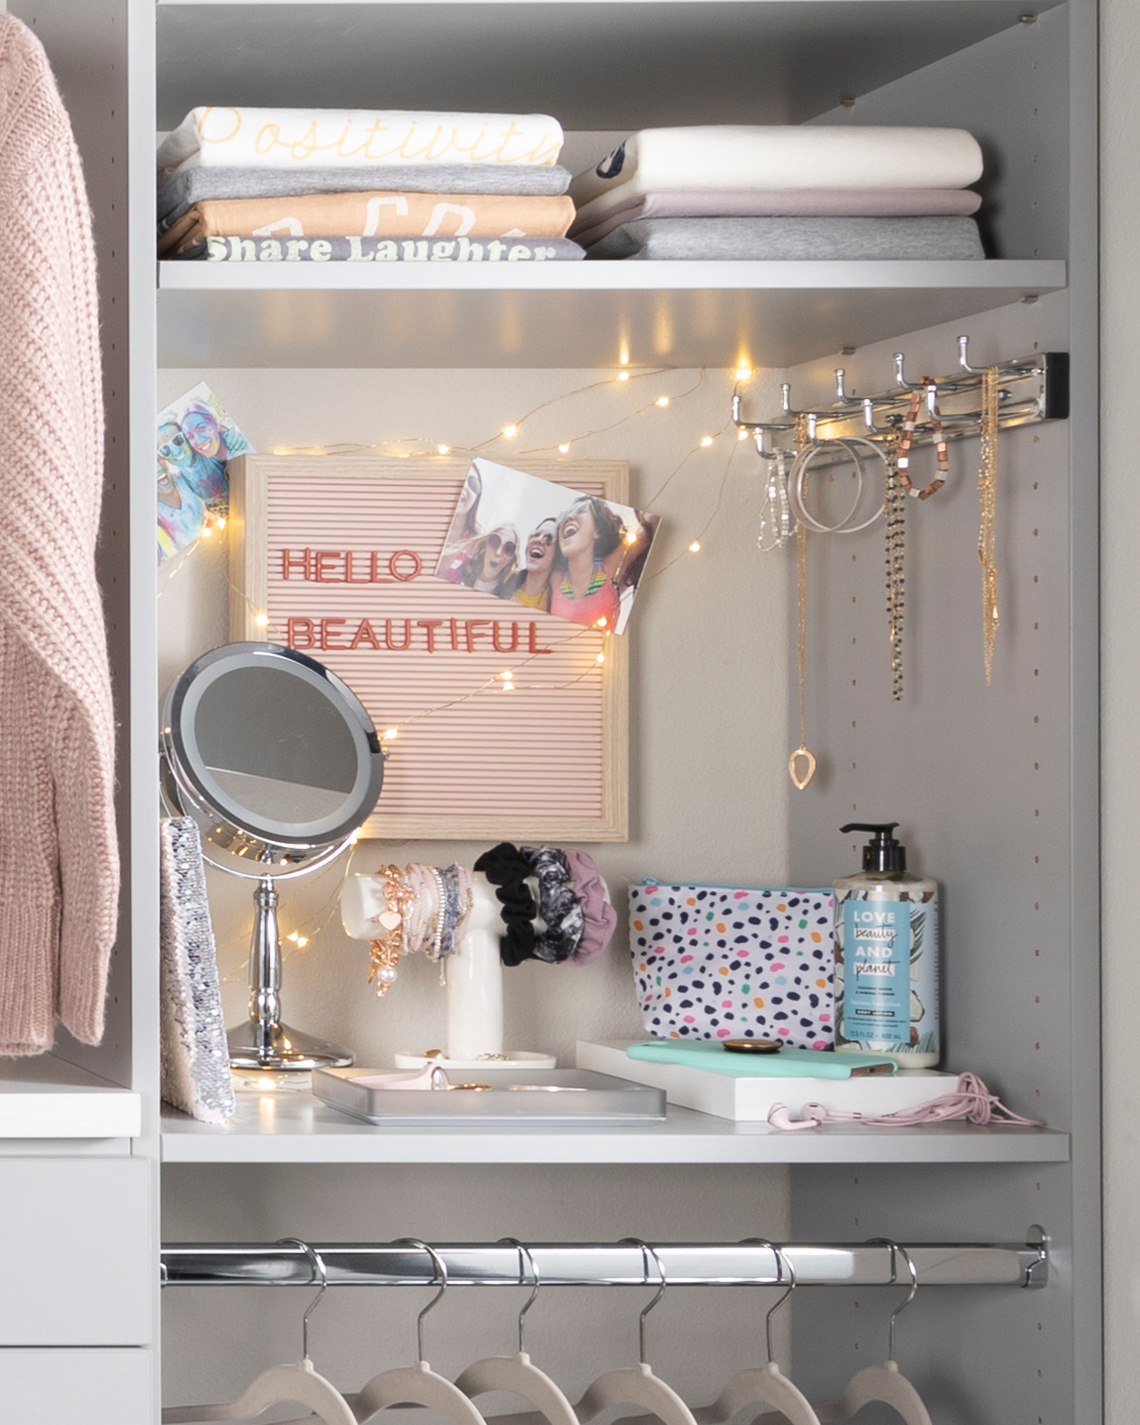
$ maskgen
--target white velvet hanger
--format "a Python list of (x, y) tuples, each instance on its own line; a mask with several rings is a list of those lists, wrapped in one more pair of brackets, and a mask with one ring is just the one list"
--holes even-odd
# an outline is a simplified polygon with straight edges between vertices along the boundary
[(639, 1364), (635, 1367), (612, 1370), (594, 1381), (574, 1408), (580, 1425), (585, 1425), (597, 1415), (613, 1405), (636, 1405), (658, 1417), (666, 1425), (696, 1425), (693, 1415), (683, 1400), (670, 1386), (655, 1376), (646, 1358), (645, 1329), (646, 1318), (664, 1296), (667, 1280), (659, 1255), (652, 1247), (636, 1239), (622, 1239), (635, 1242), (642, 1249), (645, 1284), (649, 1283), (649, 1260), (652, 1255), (660, 1278), (660, 1287), (652, 1300), (641, 1312), (639, 1318)]
[[(782, 1421), (795, 1425), (821, 1425), (820, 1419), (808, 1400), (789, 1378), (783, 1375), (773, 1358), (772, 1321), (775, 1314), (788, 1300), (796, 1286), (795, 1269), (779, 1248), (766, 1239), (747, 1239), (770, 1248), (776, 1258), (778, 1283), (789, 1281), (788, 1289), (767, 1313), (765, 1325), (768, 1362), (763, 1367), (742, 1370), (730, 1380), (715, 1402), (708, 1406), (693, 1408), (692, 1413), (697, 1425), (724, 1425), (747, 1410), (749, 1425), (779, 1425)], [(633, 1417), (617, 1421), (614, 1425), (640, 1425)], [(764, 1412), (757, 1420), (757, 1411)]]
[(902, 1375), (895, 1359), (895, 1325), (898, 1316), (913, 1299), (917, 1290), (917, 1272), (907, 1250), (892, 1242), (886, 1242), (892, 1252), (892, 1281), (897, 1280), (897, 1255), (902, 1254), (912, 1280), (909, 1295), (893, 1312), (890, 1318), (888, 1360), (883, 1364), (862, 1369), (852, 1378), (839, 1402), (821, 1407), (817, 1413), (822, 1423), (849, 1419), (870, 1402), (881, 1402), (889, 1406), (909, 1425), (932, 1425), (929, 1414), (915, 1387)]
[(779, 1248), (765, 1239), (750, 1239), (770, 1248), (777, 1261), (777, 1282), (789, 1281), (788, 1289), (767, 1313), (765, 1324), (767, 1359), (764, 1368), (743, 1370), (732, 1377), (713, 1405), (693, 1409), (696, 1425), (725, 1425), (743, 1410), (760, 1408), (774, 1411), (791, 1425), (821, 1425), (820, 1419), (807, 1399), (789, 1378), (783, 1375), (774, 1359), (772, 1324), (773, 1316), (789, 1299), (796, 1287), (794, 1267)]
[(398, 1405), (419, 1405), (435, 1410), (457, 1425), (485, 1425), (484, 1419), (467, 1396), (446, 1378), (433, 1371), (424, 1357), (423, 1340), (423, 1320), (445, 1293), (447, 1285), (447, 1267), (437, 1252), (425, 1243), (412, 1239), (402, 1239), (421, 1249), (431, 1257), (440, 1289), (417, 1316), (417, 1360), (415, 1365), (385, 1371), (372, 1378), (356, 1396), (350, 1398), (355, 1425), (362, 1425), (383, 1409)]
[(298, 1239), (284, 1239), (297, 1242), (306, 1251), (314, 1265), (314, 1281), (319, 1270), (321, 1285), (318, 1295), (310, 1304), (303, 1317), (303, 1359), (297, 1364), (272, 1367), (258, 1376), (240, 1398), (232, 1402), (213, 1405), (165, 1407), (162, 1412), (163, 1425), (193, 1425), (197, 1422), (224, 1421), (251, 1421), (271, 1407), (284, 1404), (304, 1405), (325, 1425), (357, 1425), (357, 1418), (344, 1398), (329, 1381), (316, 1372), (309, 1357), (308, 1340), (309, 1317), (323, 1298), (327, 1285), (327, 1274), (323, 1260), (316, 1251)]
[(468, 1367), (456, 1380), (456, 1388), (471, 1398), (490, 1392), (508, 1392), (521, 1396), (535, 1406), (549, 1425), (580, 1425), (574, 1409), (560, 1387), (547, 1375), (532, 1364), (525, 1345), (525, 1317), (536, 1298), (541, 1284), (538, 1269), (531, 1252), (515, 1239), (502, 1239), (514, 1243), (519, 1252), (519, 1285), (525, 1284), (523, 1269), (524, 1253), (533, 1283), (533, 1290), (518, 1315), (518, 1351), (514, 1356), (485, 1358)]

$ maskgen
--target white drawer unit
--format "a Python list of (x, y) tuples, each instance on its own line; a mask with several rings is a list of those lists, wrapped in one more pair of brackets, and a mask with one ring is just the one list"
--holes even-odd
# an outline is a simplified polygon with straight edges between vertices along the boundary
[[(151, 1247), (150, 1166), (144, 1159), (27, 1159), (0, 1161), (0, 1220), (3, 1240), (0, 1249), (0, 1348), (24, 1346), (133, 1346), (151, 1341), (150, 1285), (157, 1270)], [(15, 1425), (4, 1392), (0, 1390), (0, 1420)]]
[(7, 1425), (63, 1425), (82, 1421), (84, 1425), (123, 1425), (148, 1419), (152, 1408), (153, 1364), (151, 1352), (143, 1350), (0, 1350), (0, 1416)]

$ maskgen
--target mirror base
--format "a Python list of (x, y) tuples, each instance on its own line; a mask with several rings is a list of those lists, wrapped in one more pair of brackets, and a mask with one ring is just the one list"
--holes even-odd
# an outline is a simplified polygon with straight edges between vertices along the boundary
[(259, 1026), (252, 1020), (228, 1030), (227, 1037), (231, 1068), (302, 1072), (319, 1067), (349, 1067), (355, 1062), (355, 1054), (345, 1047), (281, 1024), (273, 1026), (269, 1044), (259, 1048)]

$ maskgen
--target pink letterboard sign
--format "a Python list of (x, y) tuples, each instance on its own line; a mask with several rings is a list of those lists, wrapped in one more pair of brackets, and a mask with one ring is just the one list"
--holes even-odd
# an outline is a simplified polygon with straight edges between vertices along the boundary
[[(469, 462), (450, 459), (248, 455), (231, 464), (231, 637), (236, 640), (267, 640), (305, 651), (340, 675), (364, 702), (379, 733), (396, 726), (381, 797), (363, 832), (367, 837), (612, 841), (628, 839), (627, 641), (433, 576)], [(622, 503), (627, 500), (628, 469), (620, 462), (525, 461), (527, 472)], [(510, 672), (514, 691), (504, 691), (503, 673)]]

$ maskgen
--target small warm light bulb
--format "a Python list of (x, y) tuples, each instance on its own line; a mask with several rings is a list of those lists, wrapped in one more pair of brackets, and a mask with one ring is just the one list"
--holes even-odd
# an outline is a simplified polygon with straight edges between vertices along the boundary
[(304, 948), (309, 942), (308, 937), (302, 936), (297, 936), (296, 941), (298, 948)]
[(261, 1076), (257, 1082), (257, 1086), (263, 1090), (271, 1090), (275, 1088), (275, 1082), (272, 1077), (266, 1076)]
[(713, 437), (705, 435), (701, 439), (699, 444), (703, 447), (710, 447), (713, 443)]
[(211, 524), (204, 524), (202, 531), (202, 537), (211, 537), (213, 532), (213, 528)]
[(632, 545), (636, 543), (638, 536), (637, 530), (626, 530), (624, 537), (624, 542), (628, 545)]
[(217, 528), (222, 529), (226, 528), (226, 518), (223, 516), (217, 516), (216, 523)]
[(695, 553), (700, 551), (701, 547), (699, 541), (694, 540), (688, 547), (689, 552)]
[(504, 670), (499, 676), (505, 681), (510, 681), (513, 677), (513, 672), (510, 670)]
[(513, 682), (508, 680), (504, 682), (503, 687), (503, 691), (515, 691), (515, 686)]
[(749, 432), (744, 429), (738, 429), (737, 436), (738, 441), (747, 440)]
[(596, 655), (596, 659), (595, 661), (599, 664), (603, 664), (606, 660), (606, 656), (604, 652), (600, 652)]
[(560, 453), (565, 454), (569, 452), (570, 447), (570, 443), (563, 443), (558, 446)]
[(383, 732), (382, 739), (386, 742), (390, 742), (396, 740), (399, 734), (399, 727), (390, 727)]
[(598, 618), (595, 623), (595, 626), (599, 628), (607, 628), (608, 619), (603, 615)]
[(504, 427), (503, 432), (503, 437), (510, 439), (514, 438), (518, 434), (518, 429), (517, 425), (512, 423)]
[(655, 405), (662, 408), (669, 406), (669, 398), (666, 396), (662, 396), (656, 399)]
[(255, 617), (254, 621), (256, 626), (260, 628), (264, 628), (268, 626), (269, 620), (267, 613), (259, 612)]
[(628, 371), (621, 371), (618, 375), (617, 380), (620, 382), (626, 382), (630, 379)]
[(437, 451), (441, 456), (449, 454), (451, 450), (451, 446), (444, 444), (439, 444), (437, 447)]
[(745, 365), (741, 365), (736, 372), (736, 378), (740, 381), (746, 380), (751, 377), (752, 373), (751, 368)]

